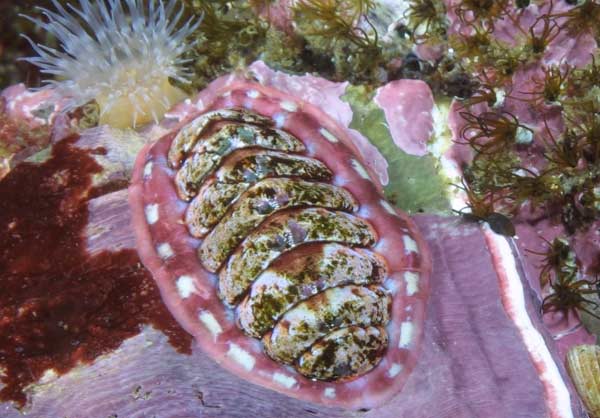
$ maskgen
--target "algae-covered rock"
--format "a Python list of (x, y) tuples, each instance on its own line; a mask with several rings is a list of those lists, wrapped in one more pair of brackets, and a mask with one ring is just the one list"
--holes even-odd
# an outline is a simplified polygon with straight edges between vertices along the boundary
[(350, 127), (359, 131), (367, 137), (379, 150), (384, 156), (388, 163), (389, 184), (385, 186), (384, 190), (386, 197), (400, 208), (410, 213), (422, 212), (429, 213), (444, 213), (450, 210), (446, 191), (450, 182), (440, 173), (437, 159), (429, 154), (421, 157), (409, 155), (396, 146), (390, 134), (383, 111), (373, 101), (374, 92), (368, 90), (363, 86), (350, 86), (346, 91), (344, 98), (351, 106), (354, 113)]

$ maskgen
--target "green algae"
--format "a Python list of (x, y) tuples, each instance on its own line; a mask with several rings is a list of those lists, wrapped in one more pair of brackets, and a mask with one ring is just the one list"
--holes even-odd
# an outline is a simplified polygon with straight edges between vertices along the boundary
[(261, 59), (271, 68), (297, 74), (309, 72), (333, 81), (348, 81), (358, 84), (379, 85), (392, 77), (398, 70), (396, 65), (391, 65), (395, 58), (401, 57), (410, 51), (409, 41), (401, 37), (387, 42), (382, 42), (376, 29), (369, 19), (374, 4), (373, 0), (355, 0), (333, 1), (302, 0), (293, 6), (294, 31), (285, 30), (271, 23), (257, 11), (268, 6), (269, 1), (184, 0), (188, 16), (203, 17), (202, 23), (189, 40), (195, 42), (193, 50), (184, 57), (190, 61), (188, 70), (192, 73), (192, 84), (185, 84), (170, 80), (178, 87), (190, 93), (202, 88), (219, 76), (235, 71), (243, 72), (246, 66), (256, 60)]
[(47, 161), (52, 157), (52, 146), (49, 146), (45, 148), (34, 154), (26, 159), (25, 162), (37, 164), (42, 164)]
[(357, 130), (366, 136), (378, 149), (386, 159), (388, 163), (389, 184), (384, 188), (385, 197), (401, 209), (409, 213), (451, 213), (447, 193), (449, 182), (439, 171), (439, 163), (436, 158), (430, 155), (419, 157), (407, 154), (395, 145), (387, 127), (383, 111), (378, 107), (372, 99), (375, 93), (362, 86), (349, 86), (343, 99), (351, 105), (354, 115), (350, 127)]
[(384, 59), (377, 31), (367, 17), (374, 5), (373, 0), (348, 0), (344, 1), (322, 0), (302, 0), (293, 5), (294, 19), (297, 33), (304, 38), (306, 48), (314, 55), (331, 57), (330, 62), (332, 66), (323, 69), (330, 73), (331, 78), (337, 80), (346, 80), (353, 83), (364, 82), (372, 83), (378, 79), (379, 73), (383, 71)]
[(235, 71), (241, 71), (254, 60), (261, 59), (274, 68), (293, 72), (302, 70), (298, 57), (302, 56), (301, 43), (297, 38), (287, 34), (273, 25), (257, 13), (257, 9), (267, 6), (270, 1), (261, 1), (185, 0), (186, 12), (191, 16), (202, 17), (202, 23), (191, 37), (190, 41), (196, 42), (194, 48), (184, 57), (190, 60), (189, 70), (192, 74), (191, 84), (183, 84), (172, 80), (174, 84), (188, 92), (200, 90), (217, 77)]

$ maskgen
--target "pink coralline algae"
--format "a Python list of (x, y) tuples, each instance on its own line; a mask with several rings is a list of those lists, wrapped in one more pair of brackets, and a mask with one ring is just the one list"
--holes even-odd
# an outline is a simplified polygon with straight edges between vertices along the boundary
[(60, 108), (60, 104), (53, 101), (46, 92), (33, 92), (26, 89), (24, 85), (15, 85), (4, 90), (0, 96), (0, 179), (6, 174), (18, 163), (48, 145), (51, 139), (51, 127)]
[[(534, 49), (539, 41), (540, 52), (505, 78), (493, 67), (482, 69), (482, 74), (476, 74), (482, 82), (479, 90), (468, 100), (455, 100), (451, 106), (449, 122), (455, 143), (445, 155), (459, 169), (471, 167), (509, 150), (514, 150), (513, 157), (518, 159), (519, 167), (499, 168), (501, 176), (514, 175), (522, 185), (556, 172), (555, 190), (569, 189), (569, 181), (576, 182), (575, 178), (558, 180), (562, 175), (556, 167), (548, 171), (549, 163), (556, 161), (552, 153), (553, 147), (564, 143), (563, 137), (578, 121), (577, 116), (569, 114), (568, 106), (576, 103), (569, 77), (592, 63), (597, 46), (593, 34), (584, 28), (575, 37), (572, 30), (567, 28), (567, 12), (573, 8), (563, 2), (548, 2), (524, 8), (521, 12), (510, 11), (512, 17), (496, 20), (490, 33), (492, 38), (515, 46), (526, 37)], [(488, 194), (484, 200), (492, 204), (497, 211), (511, 211), (520, 238), (517, 243), (531, 267), (528, 277), (542, 299), (552, 294), (551, 283), (539, 286), (539, 272), (544, 266), (544, 256), (555, 236), (569, 234), (572, 244), (580, 243), (593, 232), (594, 226), (579, 229), (563, 214), (564, 226), (556, 212), (561, 210), (557, 202), (539, 203), (536, 193), (541, 196), (545, 187), (541, 183), (524, 196), (513, 197), (518, 193), (516, 183), (509, 187), (497, 186), (495, 198)], [(559, 343), (563, 353), (573, 341), (589, 341), (593, 338), (584, 330), (577, 317), (549, 311), (545, 316), (547, 324), (559, 340), (571, 335)], [(447, 2), (449, 13), (449, 32), (467, 37), (473, 33), (473, 23), (455, 13), (460, 9), (458, 2)], [(581, 251), (581, 245), (577, 245), (578, 263), (590, 274), (589, 250)], [(578, 170), (586, 173), (586, 163), (582, 160), (574, 163)], [(510, 139), (510, 143), (500, 144), (504, 139)], [(587, 240), (593, 248), (597, 244)], [(515, 208), (511, 201), (519, 202)], [(587, 172), (594, 171), (591, 165)], [(568, 198), (568, 190), (563, 194)], [(506, 173), (513, 169), (514, 174)]]
[(433, 120), (432, 113), (434, 105), (434, 99), (431, 91), (425, 82), (418, 80), (395, 80), (378, 89), (374, 100), (384, 111), (390, 132), (396, 145), (405, 152), (412, 155), (422, 156), (427, 154), (427, 144), (431, 138), (433, 131)]

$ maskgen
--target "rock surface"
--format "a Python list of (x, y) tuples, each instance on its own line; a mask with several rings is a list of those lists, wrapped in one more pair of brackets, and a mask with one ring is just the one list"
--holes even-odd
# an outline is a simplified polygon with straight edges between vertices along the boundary
[[(92, 365), (80, 367), (58, 378), (52, 377), (30, 389), (31, 401), (24, 412), (35, 417), (103, 418), (108, 417), (246, 417), (250, 416), (337, 417), (362, 416), (367, 417), (442, 418), (509, 417), (538, 418), (550, 415), (538, 374), (516, 328), (507, 315), (501, 302), (498, 280), (481, 229), (475, 224), (464, 224), (457, 218), (445, 218), (423, 215), (415, 218), (430, 246), (435, 261), (431, 295), (421, 356), (403, 391), (384, 407), (370, 411), (352, 412), (305, 403), (248, 383), (222, 369), (196, 347), (191, 355), (178, 354), (168, 343), (165, 335), (147, 326), (140, 335), (126, 340), (118, 350), (97, 359)], [(134, 248), (134, 238), (130, 228), (126, 191), (118, 191), (90, 201), (90, 224), (87, 230), (89, 251)], [(4, 418), (16, 418), (22, 415), (9, 404), (1, 404), (0, 413)], [(573, 417), (586, 417), (577, 398), (572, 394)], [(531, 313), (537, 312), (537, 306), (525, 282), (527, 304)], [(533, 323), (539, 327), (539, 321), (534, 318)]]

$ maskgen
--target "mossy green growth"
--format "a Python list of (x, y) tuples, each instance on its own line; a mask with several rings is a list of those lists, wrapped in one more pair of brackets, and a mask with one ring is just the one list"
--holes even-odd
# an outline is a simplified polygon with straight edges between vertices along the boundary
[(397, 63), (391, 64), (396, 59), (408, 54), (413, 46), (409, 39), (399, 36), (385, 42), (380, 39), (376, 28), (369, 19), (375, 19), (375, 3), (371, 0), (304, 0), (296, 2), (292, 8), (294, 25), (294, 33), (279, 28), (268, 20), (268, 13), (258, 13), (270, 4), (271, 0), (184, 0), (186, 18), (202, 19), (202, 23), (190, 37), (189, 42), (195, 42), (195, 47), (183, 57), (189, 60), (188, 69), (192, 75), (191, 82), (186, 84), (172, 80), (173, 84), (190, 94), (202, 88), (219, 76), (235, 71), (242, 71), (252, 62), (260, 58), (271, 68), (297, 74), (316, 73), (329, 80), (340, 81), (377, 86), (399, 76)]
[[(53, 48), (59, 47), (55, 38), (46, 31), (41, 31), (37, 25), (31, 21), (20, 16), (24, 15), (44, 20), (43, 8), (53, 9), (52, 0), (21, 0), (17, 1), (8, 1), (0, 2), (1, 27), (0, 36), (0, 82), (0, 89), (15, 84), (22, 82), (33, 88), (40, 85), (42, 79), (50, 78), (40, 73), (38, 67), (23, 61), (18, 61), (19, 58), (36, 55), (28, 41), (22, 35), (28, 36), (34, 43)], [(73, 2), (66, 0), (58, 0), (59, 4), (64, 7)]]
[(37, 164), (42, 164), (48, 160), (52, 157), (52, 146), (47, 146), (49, 147), (44, 148), (26, 159), (25, 162)]
[(338, 81), (349, 81), (353, 83), (359, 83), (378, 84), (385, 73), (382, 51), (377, 32), (367, 17), (374, 4), (372, 0), (346, 0), (342, 1), (326, 0), (302, 0), (295, 3), (292, 9), (297, 34), (301, 36), (306, 43), (305, 48), (316, 64), (318, 72), (325, 77)]
[(430, 155), (420, 157), (409, 155), (396, 146), (388, 130), (383, 111), (376, 104), (373, 100), (374, 93), (363, 86), (349, 86), (343, 98), (352, 108), (354, 115), (350, 127), (359, 131), (367, 137), (378, 149), (386, 159), (388, 163), (389, 184), (383, 189), (387, 199), (401, 209), (409, 213), (450, 213), (450, 206), (447, 195), (449, 181), (439, 172), (437, 159)]
[(194, 48), (183, 58), (190, 59), (189, 70), (193, 75), (190, 84), (173, 83), (185, 91), (192, 92), (203, 88), (215, 78), (230, 72), (243, 69), (254, 60), (261, 59), (276, 68), (295, 72), (301, 53), (300, 46), (296, 39), (279, 30), (267, 20), (257, 13), (257, 9), (267, 5), (270, 1), (226, 0), (184, 0), (185, 10), (189, 17), (202, 18), (202, 23), (190, 38), (196, 43)]
[(444, 43), (447, 37), (447, 27), (448, 23), (446, 15), (446, 8), (444, 2), (440, 0), (410, 0), (405, 15), (408, 21), (407, 24), (409, 30), (415, 43), (426, 43), (432, 45)]

